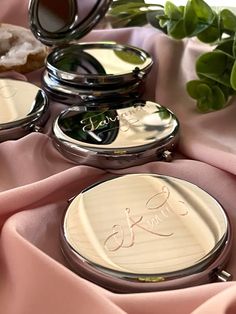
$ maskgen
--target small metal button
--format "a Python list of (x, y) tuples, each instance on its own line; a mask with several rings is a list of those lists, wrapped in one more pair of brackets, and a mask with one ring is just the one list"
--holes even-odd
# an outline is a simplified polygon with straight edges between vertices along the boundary
[(164, 151), (162, 155), (162, 159), (167, 162), (173, 161), (172, 160), (172, 152), (167, 150), (165, 151)]
[(225, 282), (230, 281), (232, 279), (232, 275), (224, 270), (219, 270), (221, 271), (217, 272), (217, 275), (216, 273), (218, 281)]

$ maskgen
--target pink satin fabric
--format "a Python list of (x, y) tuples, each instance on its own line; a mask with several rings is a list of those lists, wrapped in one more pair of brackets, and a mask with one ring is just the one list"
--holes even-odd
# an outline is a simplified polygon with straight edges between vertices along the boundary
[[(107, 176), (109, 172), (94, 168), (75, 164), (63, 157), (54, 147), (50, 138), (50, 124), (53, 118), (64, 106), (51, 103), (52, 117), (46, 127), (44, 134), (32, 133), (17, 141), (8, 141), (0, 144), (0, 223), (1, 227), (0, 248), (0, 313), (5, 314), (126, 314), (165, 314), (169, 313), (182, 314), (188, 313), (201, 314), (205, 313), (230, 314), (236, 313), (236, 282), (222, 283), (215, 283), (184, 289), (162, 292), (118, 295), (108, 291), (75, 275), (67, 266), (61, 253), (58, 236), (62, 214), (67, 205), (67, 200), (89, 185)], [(206, 48), (194, 40), (179, 42), (171, 40), (157, 30), (150, 28), (136, 28), (116, 30), (97, 30), (86, 36), (83, 40), (114, 40), (121, 43), (128, 43), (146, 49), (153, 57), (155, 62), (146, 84), (146, 97), (170, 108), (179, 118), (181, 125), (181, 138), (177, 156), (172, 163), (154, 162), (137, 167), (112, 172), (118, 174), (143, 172), (170, 175), (193, 182), (211, 194), (222, 204), (229, 216), (234, 230), (236, 229), (236, 122), (236, 101), (222, 111), (202, 115), (196, 111), (194, 101), (186, 94), (185, 82), (195, 76), (194, 70), (195, 58)], [(1, 0), (0, 22), (10, 23), (27, 26), (27, 0)], [(236, 278), (236, 255), (234, 242), (231, 256), (227, 269)], [(27, 75), (28, 81), (39, 82), (41, 71)]]

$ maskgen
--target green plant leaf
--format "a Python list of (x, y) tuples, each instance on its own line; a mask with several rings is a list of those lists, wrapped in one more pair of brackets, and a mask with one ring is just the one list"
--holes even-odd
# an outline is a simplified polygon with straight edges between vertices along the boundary
[(198, 87), (203, 84), (203, 81), (199, 80), (192, 80), (188, 82), (187, 81), (186, 87), (188, 94), (193, 98), (197, 100), (199, 97)]
[(200, 20), (206, 22), (207, 24), (211, 24), (213, 21), (215, 17), (214, 11), (211, 8), (207, 3), (202, 0), (189, 0), (187, 1), (191, 2), (193, 8), (197, 15)]
[(236, 17), (234, 13), (227, 9), (223, 9), (220, 14), (222, 27), (227, 30), (229, 30), (235, 32), (236, 32)]
[(219, 75), (221, 75), (224, 71), (226, 67), (227, 61), (227, 55), (220, 51), (212, 51), (214, 52), (210, 52), (202, 54), (198, 59), (196, 65), (197, 72), (204, 73)]
[(233, 57), (236, 58), (236, 35), (234, 35), (233, 46), (232, 47)]
[(236, 60), (235, 60), (233, 65), (230, 77), (230, 82), (233, 89), (236, 90)]
[(206, 53), (200, 56), (197, 61), (196, 64), (196, 71), (199, 77), (206, 77), (229, 87), (231, 87), (230, 80), (230, 74), (234, 59), (228, 55), (221, 51), (218, 51), (214, 50), (216, 51)]
[(230, 88), (226, 86), (222, 85), (219, 86), (224, 95), (225, 99), (226, 102), (230, 95), (231, 95), (235, 92), (233, 90), (230, 86)]
[(188, 1), (186, 6), (184, 10), (184, 24), (186, 36), (191, 36), (195, 31), (197, 27), (198, 23), (198, 18), (196, 13), (194, 9), (191, 1)]
[[(119, 0), (117, 1), (113, 1), (111, 7), (114, 8), (121, 5), (127, 5), (127, 0)], [(135, 5), (139, 4), (141, 5), (145, 5), (145, 1), (143, 0), (133, 0), (131, 4), (135, 4)]]
[(113, 28), (129, 27), (134, 26), (143, 26), (147, 24), (146, 14), (143, 12), (140, 13), (131, 15), (129, 14), (120, 14), (119, 16), (115, 17), (110, 16), (110, 22)]
[(185, 8), (185, 6), (182, 6), (182, 5), (178, 7), (180, 11), (182, 14), (182, 16), (184, 16)]
[(212, 103), (211, 109), (215, 110), (219, 110), (223, 108), (226, 102), (225, 96), (223, 92), (220, 87), (216, 86), (213, 86), (212, 89), (212, 97), (213, 97), (212, 101), (211, 105)]
[(117, 6), (112, 6), (111, 13), (111, 14), (116, 15), (123, 13), (137, 13), (135, 12), (140, 11), (140, 9), (147, 6), (144, 2), (137, 2), (139, 3), (133, 2), (125, 2), (127, 3), (116, 5)]
[(165, 3), (164, 10), (165, 14), (170, 18), (168, 19), (177, 20), (181, 19), (183, 15), (180, 9), (175, 5), (172, 2), (168, 1)]
[(198, 33), (197, 38), (201, 41), (205, 43), (212, 43), (216, 41), (221, 35), (221, 34), (218, 23), (218, 17), (219, 16), (215, 15), (215, 18), (211, 25), (205, 29)]
[(169, 20), (167, 16), (162, 16), (158, 17), (157, 15), (158, 20), (159, 18), (159, 23), (162, 28), (167, 28), (169, 23)]
[(188, 94), (197, 101), (197, 106), (199, 110), (203, 112), (207, 112), (211, 110), (217, 110), (222, 109), (225, 105), (229, 95), (229, 89), (222, 85), (221, 86), (217, 86), (215, 82), (211, 80), (206, 81), (202, 80), (193, 80), (188, 82), (186, 86)]
[(198, 97), (198, 98), (202, 98), (207, 99), (211, 98), (212, 96), (211, 88), (206, 84), (205, 83), (201, 83), (196, 86), (196, 93)]
[(218, 50), (222, 51), (226, 54), (233, 57), (233, 44), (234, 40), (230, 38), (231, 39), (227, 39), (220, 42), (214, 50)]
[(170, 21), (167, 27), (168, 33), (171, 36), (175, 39), (182, 39), (187, 36), (185, 34), (184, 20), (182, 19), (177, 22), (173, 21)]
[(205, 112), (209, 111), (211, 107), (212, 103), (212, 99), (213, 99), (211, 88), (206, 84), (202, 83), (203, 84), (199, 84), (196, 88), (196, 94), (198, 95), (197, 102), (197, 106), (200, 111)]
[(162, 22), (161, 17), (165, 16), (164, 15), (164, 10), (157, 10), (159, 11), (147, 12), (146, 17), (147, 17), (147, 21), (154, 27), (158, 29), (162, 29), (166, 27), (165, 23), (169, 23), (165, 19), (163, 25)]
[(132, 51), (126, 51), (121, 50), (117, 51), (114, 51), (116, 56), (120, 58), (122, 60), (128, 63), (130, 63), (136, 65), (140, 65), (144, 63), (144, 60), (141, 58), (136, 54), (131, 52)]
[(203, 113), (205, 112), (209, 112), (210, 110), (210, 106), (208, 100), (202, 99), (201, 99), (197, 101), (197, 107), (199, 110), (200, 111)]
[(147, 20), (146, 13), (144, 13), (142, 12), (132, 16), (132, 18), (128, 18), (130, 19), (126, 22), (126, 27), (141, 26), (143, 26), (147, 24)]
[(148, 24), (147, 16), (146, 14), (150, 12), (159, 12), (159, 7), (163, 8), (163, 5), (156, 4), (154, 3), (153, 5), (147, 4), (142, 0), (135, 0), (131, 2), (128, 2), (124, 0), (116, 0), (118, 1), (114, 1), (108, 13), (109, 19), (110, 17), (110, 22), (113, 28), (120, 27), (142, 26)]

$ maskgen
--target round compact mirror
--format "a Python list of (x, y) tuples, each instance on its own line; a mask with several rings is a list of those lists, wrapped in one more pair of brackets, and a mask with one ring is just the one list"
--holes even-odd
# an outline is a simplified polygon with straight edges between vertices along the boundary
[(99, 107), (99, 100), (111, 99), (117, 97), (121, 98), (126, 97), (136, 98), (142, 94), (143, 90), (143, 81), (150, 70), (152, 65), (152, 60), (148, 54), (144, 51), (135, 47), (120, 45), (113, 43), (91, 43), (87, 44), (79, 44), (69, 45), (56, 49), (48, 56), (47, 60), (46, 71), (43, 78), (43, 87), (51, 99), (67, 104), (80, 105), (82, 101), (93, 100)]
[(216, 280), (230, 280), (230, 275), (223, 268), (228, 258), (232, 237), (229, 221), (223, 209), (217, 201), (200, 188), (186, 181), (171, 177), (146, 174), (135, 174), (124, 176), (99, 183), (83, 191), (73, 199), (65, 213), (62, 228), (62, 249), (69, 263), (78, 274), (104, 287), (116, 292), (140, 292), (180, 288), (205, 283)]
[(159, 159), (160, 160), (170, 157), (170, 153), (177, 144), (178, 136), (179, 124), (173, 113), (167, 109), (153, 102), (137, 102), (131, 106), (117, 109), (112, 109), (108, 108), (103, 110), (85, 111), (80, 107), (72, 107), (59, 115), (55, 121), (53, 128), (53, 137), (55, 145), (66, 157), (79, 163), (94, 166), (101, 168), (123, 168), (132, 166)]
[(53, 4), (48, 0), (30, 0), (29, 15), (31, 29), (36, 38), (46, 45), (52, 45), (55, 47), (48, 56), (46, 64), (46, 69), (43, 79), (43, 88), (51, 99), (69, 105), (79, 105), (90, 96), (90, 100), (96, 101), (105, 100), (113, 95), (120, 97), (138, 97), (142, 94), (143, 88), (143, 81), (151, 69), (153, 63), (151, 58), (148, 53), (139, 48), (127, 45), (122, 45), (112, 42), (76, 43), (75, 39), (80, 39), (94, 27), (99, 22), (106, 12), (111, 2), (110, 0), (102, 0), (98, 1), (92, 0), (86, 2), (77, 0), (61, 0)]
[(3, 141), (11, 139), (17, 139), (32, 131), (38, 130), (46, 121), (49, 115), (47, 98), (44, 92), (36, 86), (28, 82), (9, 79), (0, 79), (0, 100), (1, 104), (0, 111), (0, 141)]

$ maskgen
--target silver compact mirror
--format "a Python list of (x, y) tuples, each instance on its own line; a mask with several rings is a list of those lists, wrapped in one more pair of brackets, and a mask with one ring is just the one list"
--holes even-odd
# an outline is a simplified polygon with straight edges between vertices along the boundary
[(218, 280), (225, 281), (232, 277), (223, 269), (229, 257), (229, 253), (232, 241), (232, 232), (228, 218), (222, 207), (214, 198), (198, 187), (186, 181), (171, 177), (146, 174), (131, 174), (98, 183), (83, 191), (73, 199), (66, 211), (62, 225), (61, 241), (64, 254), (69, 263), (78, 274), (100, 285), (113, 291), (122, 293), (152, 291), (181, 288), (210, 282)]
[(165, 108), (153, 102), (136, 102), (132, 106), (115, 109), (105, 108), (101, 110), (88, 111), (84, 110), (80, 107), (71, 107), (60, 114), (55, 121), (53, 127), (53, 136), (54, 142), (57, 147), (64, 155), (78, 163), (94, 166), (101, 168), (116, 169), (128, 167), (155, 160), (164, 160), (170, 158), (171, 153), (177, 144), (179, 127), (178, 121), (172, 112)]
[(47, 97), (41, 89), (34, 85), (28, 82), (9, 79), (0, 79), (0, 142), (12, 139), (17, 139), (27, 134), (32, 131), (38, 131), (46, 121), (49, 115)]
[(104, 100), (109, 99), (112, 107), (112, 100), (116, 97), (121, 99), (129, 97), (136, 98), (142, 95), (143, 89), (143, 81), (150, 70), (152, 65), (152, 61), (149, 55), (143, 50), (127, 45), (126, 46), (113, 43), (88, 43), (86, 44), (72, 44), (55, 49), (47, 58), (46, 71), (43, 78), (43, 87), (51, 99), (70, 105), (83, 105), (83, 102), (92, 100), (96, 103), (96, 107), (100, 106), (100, 100)]
[(82, 38), (86, 34), (98, 23), (105, 14), (111, 2), (107, 0), (93, 1), (85, 1), (61, 0), (54, 4), (47, 0), (30, 0), (29, 12), (30, 26), (34, 36), (44, 44), (55, 47), (48, 56), (46, 63), (46, 69), (43, 77), (42, 84), (43, 88), (51, 99), (69, 105), (80, 105), (84, 101), (91, 100), (98, 101), (96, 106), (99, 106), (101, 100), (107, 99), (115, 95), (120, 98), (125, 97), (140, 97), (143, 91), (143, 81), (151, 69), (153, 63), (151, 58), (148, 53), (139, 48), (127, 45), (123, 45), (112, 42), (79, 43), (75, 41)]

